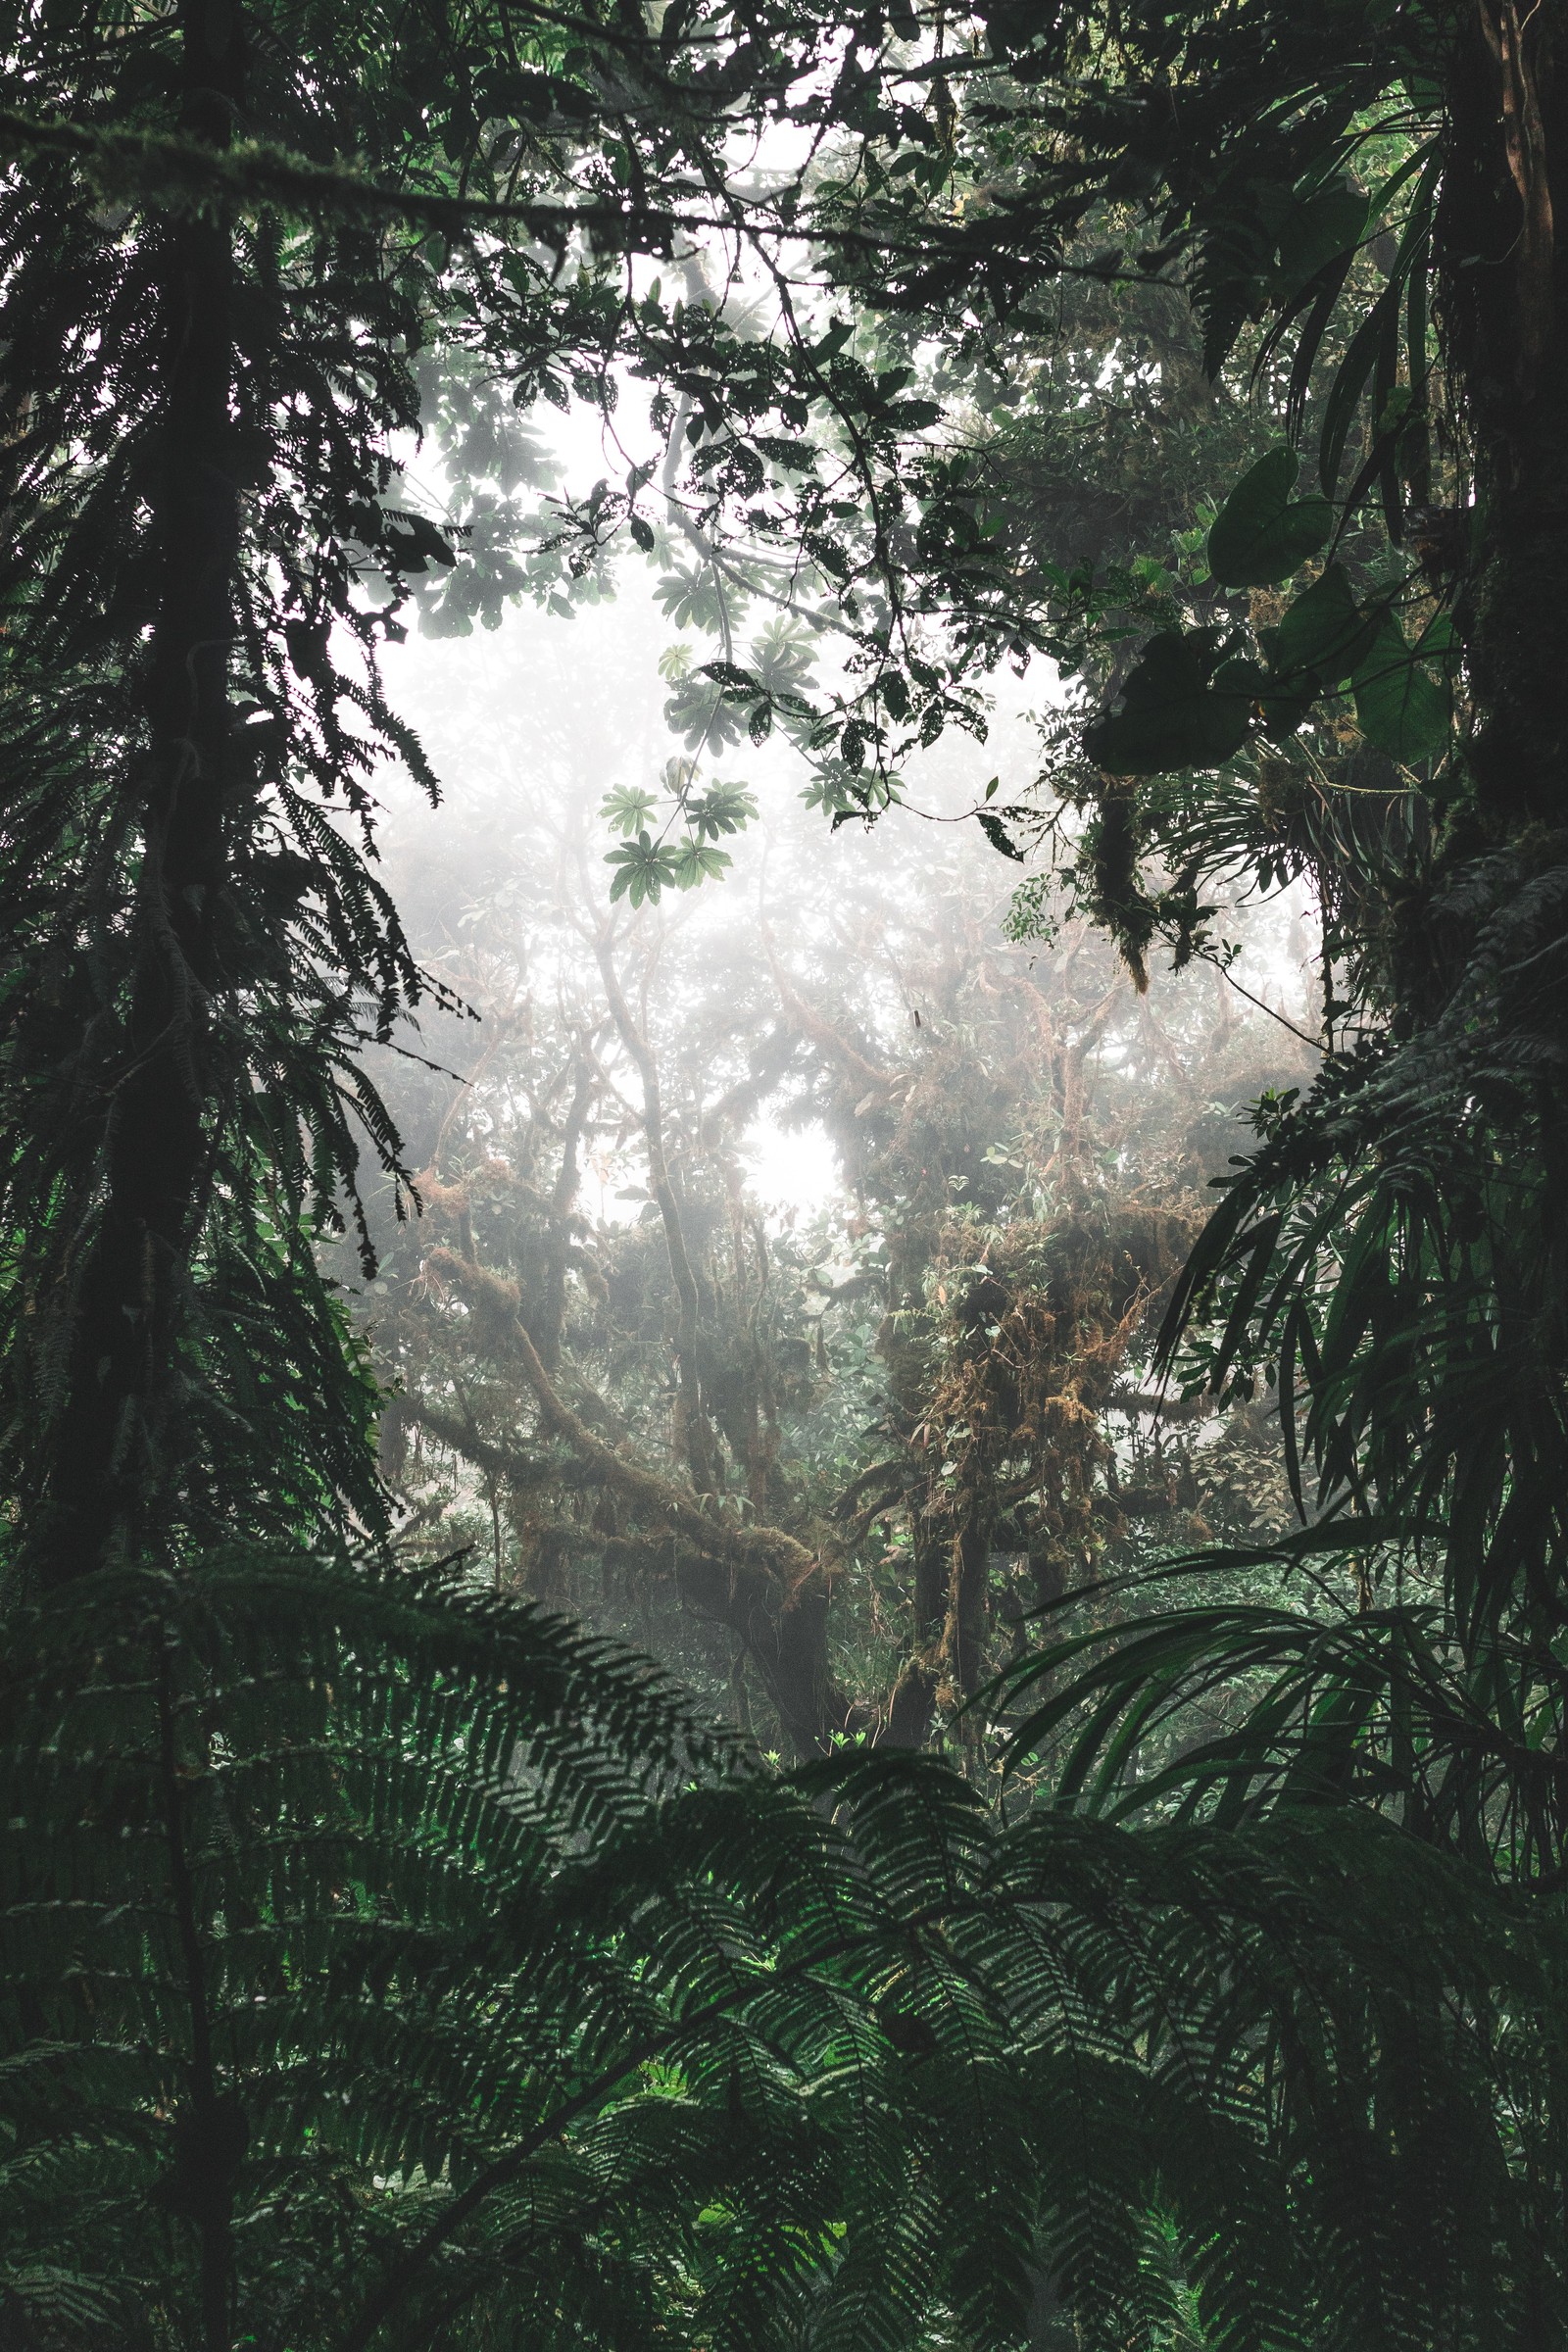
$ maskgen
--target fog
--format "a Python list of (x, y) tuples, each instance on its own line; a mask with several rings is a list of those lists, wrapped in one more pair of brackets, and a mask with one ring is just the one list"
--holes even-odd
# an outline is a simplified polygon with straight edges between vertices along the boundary
[[(786, 742), (733, 744), (695, 763), (703, 773), (750, 784), (759, 802), (756, 820), (722, 845), (731, 861), (723, 877), (642, 911), (612, 905), (607, 855), (617, 839), (598, 811), (614, 786), (658, 788), (662, 770), (685, 750), (664, 713), (669, 691), (658, 662), (672, 647), (689, 648), (694, 664), (711, 657), (711, 642), (673, 627), (659, 610), (649, 568), (626, 564), (610, 598), (565, 619), (528, 605), (510, 610), (502, 628), (456, 639), (412, 635), (386, 658), (393, 703), (416, 729), (442, 785), (437, 808), (402, 777), (384, 779), (381, 855), (416, 954), (482, 1012), (500, 972), (571, 995), (584, 939), (601, 924), (698, 974), (709, 958), (762, 985), (769, 963), (763, 926), (797, 940), (808, 956), (868, 946), (857, 1013), (889, 1039), (912, 1023), (919, 987), (906, 951), (946, 902), (959, 902), (990, 955), (1019, 951), (1004, 934), (1023, 870), (1002, 858), (968, 819), (998, 778), (1002, 803), (1035, 793), (1043, 763), (1038, 715), (1060, 705), (1061, 691), (1049, 663), (999, 675), (983, 741), (956, 729), (903, 771), (904, 806), (836, 827), (801, 802), (810, 774), (804, 757)], [(1268, 905), (1226, 907), (1219, 933), (1239, 948), (1223, 984), (1213, 968), (1186, 978), (1156, 969), (1149, 1005), (1154, 1015), (1229, 985), (1238, 1023), (1256, 1024), (1260, 1069), (1269, 1060), (1268, 1013), (1312, 1035), (1322, 989), (1310, 943), (1316, 934), (1308, 893), (1298, 889)], [(764, 1200), (798, 1209), (825, 1201), (843, 1175), (822, 1130), (760, 1109), (743, 1139)], [(466, 1074), (484, 1044), (436, 1017), (425, 1038)], [(1274, 1042), (1282, 1079), (1298, 1068), (1297, 1046), (1286, 1034)], [(1059, 918), (1066, 892), (1048, 902)]]
[[(999, 856), (970, 813), (1038, 798), (1041, 715), (1060, 701), (1050, 672), (1001, 676), (984, 741), (950, 733), (906, 772), (906, 805), (834, 826), (806, 801), (811, 773), (789, 742), (698, 744), (672, 731), (665, 705), (713, 646), (662, 612), (652, 571), (636, 562), (572, 617), (514, 608), (496, 631), (410, 640), (387, 657), (387, 686), (442, 779), (439, 808), (395, 779), (384, 790), (381, 871), (434, 989), (416, 1030), (374, 1057), (423, 1210), (400, 1224), (389, 1188), (371, 1201), (383, 1271), (352, 1300), (390, 1396), (382, 1451), (410, 1544), (472, 1548), (496, 1577), (648, 1647), (782, 1749), (861, 1731), (918, 1736), (1004, 1656), (1021, 1616), (1117, 1545), (1170, 1543), (1226, 1513), (1255, 1520), (1279, 1480), (1257, 1457), (1240, 1483), (1213, 1421), (1149, 1410), (1144, 1368), (1156, 1305), (1258, 1094), (1302, 1080), (1315, 1017), (1308, 910), (1297, 897), (1224, 914), (1236, 960), (1154, 971), (1141, 995), (1105, 939), (1049, 888), (1021, 927), (1014, 897), (1040, 868)], [(720, 840), (722, 873), (636, 907), (612, 896), (610, 794), (659, 791), (672, 760), (697, 759), (696, 782), (745, 785), (756, 816)], [(810, 1658), (789, 1656), (802, 1591), (820, 1603)]]

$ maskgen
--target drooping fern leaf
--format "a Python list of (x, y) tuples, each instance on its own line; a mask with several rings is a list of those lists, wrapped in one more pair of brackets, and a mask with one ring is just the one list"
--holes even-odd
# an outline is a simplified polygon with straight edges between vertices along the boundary
[[(1376, 1823), (1136, 1834), (1041, 1810), (1005, 1831), (938, 1761), (853, 1755), (781, 1785), (725, 1737), (702, 1732), (648, 1668), (445, 1568), (411, 1577), (365, 1563), (237, 1553), (173, 1573), (105, 1572), (15, 1616), (0, 1685), (8, 1807), (0, 1843), (0, 1989), (6, 2090), (0, 2289), (24, 2342), (172, 2348), (612, 2343), (653, 2335), (735, 2351), (809, 2340), (906, 2349), (942, 2328), (985, 2347), (1020, 2343), (1044, 2294), (1096, 2349), (1155, 2339), (1174, 2261), (1211, 2340), (1225, 2345), (1465, 2344), (1498, 2257), (1520, 2294), (1556, 2295), (1555, 2256), (1532, 2244), (1527, 2188), (1550, 2175), (1549, 2133), (1504, 2121), (1496, 2086), (1535, 2082), (1552, 1945), (1486, 1908), (1455, 1865)], [(1344, 2278), (1389, 2280), (1382, 2333), (1354, 2335)], [(1485, 2200), (1456, 2238), (1465, 2182)], [(1454, 2328), (1431, 2332), (1439, 2290)]]

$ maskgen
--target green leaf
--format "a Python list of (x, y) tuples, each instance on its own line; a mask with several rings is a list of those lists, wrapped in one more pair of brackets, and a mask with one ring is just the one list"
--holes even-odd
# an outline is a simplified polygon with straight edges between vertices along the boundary
[(1366, 192), (1358, 192), (1342, 179), (1291, 207), (1278, 239), (1278, 280), (1282, 293), (1292, 294), (1342, 255), (1356, 248), (1366, 233), (1370, 203)]
[(686, 817), (699, 841), (738, 832), (756, 816), (757, 805), (755, 797), (744, 784), (714, 780), (701, 796), (686, 803)]
[(615, 869), (610, 893), (612, 903), (625, 895), (634, 908), (642, 906), (645, 901), (657, 904), (663, 888), (679, 885), (675, 854), (663, 845), (653, 843), (647, 831), (641, 831), (636, 840), (608, 853), (606, 862)]
[(716, 661), (702, 665), (699, 674), (711, 679), (728, 693), (749, 697), (757, 695), (762, 690), (761, 681), (751, 672), (736, 664), (723, 661)]
[(1259, 633), (1274, 676), (1290, 689), (1315, 684), (1318, 690), (1335, 690), (1355, 670), (1371, 647), (1378, 628), (1378, 618), (1359, 610), (1344, 567), (1335, 562), (1291, 604), (1276, 628)]
[(1211, 572), (1223, 585), (1234, 588), (1269, 585), (1288, 578), (1328, 542), (1334, 523), (1328, 500), (1315, 496), (1293, 504), (1290, 496), (1300, 467), (1296, 452), (1283, 446), (1267, 454), (1243, 476), (1221, 508), (1208, 534), (1207, 557)]
[(1396, 615), (1385, 612), (1371, 647), (1355, 673), (1353, 688), (1357, 721), (1368, 741), (1403, 764), (1414, 764), (1439, 758), (1447, 744), (1452, 719), (1448, 689), (1416, 661)]
[(1012, 840), (999, 816), (987, 808), (976, 811), (978, 821), (992, 847), (1004, 857), (1018, 862), (1024, 861), (1024, 854)]
[(610, 792), (601, 804), (600, 817), (613, 831), (627, 837), (645, 830), (656, 805), (655, 795), (622, 785)]
[(1238, 659), (1220, 662), (1216, 631), (1184, 633), (1170, 629), (1152, 638), (1126, 683), (1121, 710), (1101, 713), (1084, 732), (1086, 756), (1107, 773), (1123, 775), (1159, 773), (1219, 765), (1242, 748), (1250, 727), (1254, 705), (1266, 681), (1261, 668)]
[(695, 838), (686, 837), (675, 848), (670, 860), (672, 880), (679, 889), (688, 890), (706, 879), (716, 879), (732, 861), (728, 853), (704, 844)]
[(1443, 676), (1451, 678), (1460, 666), (1463, 657), (1463, 644), (1449, 612), (1440, 612), (1423, 632), (1415, 649), (1418, 658), (1436, 667)]

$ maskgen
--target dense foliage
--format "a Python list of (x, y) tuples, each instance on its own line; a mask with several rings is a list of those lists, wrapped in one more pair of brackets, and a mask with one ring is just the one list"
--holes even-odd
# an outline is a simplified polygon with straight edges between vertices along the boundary
[(1183, 1765), (1196, 1801), (1244, 1808), (1308, 1786), (1361, 1793), (1511, 1874), (1556, 1873), (1563, 1421), (1559, 840), (1555, 604), (1540, 587), (1557, 512), (1561, 360), (1549, 196), (1556, 18), (1498, 12), (1260, 9), (1121, 21), (996, 27), (1015, 85), (975, 108), (979, 146), (1004, 139), (1030, 204), (1067, 230), (1133, 177), (1159, 249), (1123, 249), (1147, 272), (1181, 257), (1213, 373), (1245, 361), (1255, 398), (1275, 404), (1280, 442), (1229, 482), (1198, 558), (1141, 567), (1136, 662), (1118, 655), (1064, 788), (1090, 814), (1082, 849), (1091, 899), (1139, 961), (1161, 931), (1186, 955), (1214, 922), (1204, 897), (1222, 877), (1311, 874), (1324, 914), (1326, 1058), (1314, 1088), (1259, 1112), (1260, 1139), (1190, 1262), (1167, 1323), (1167, 1361), (1198, 1311), (1215, 1322), (1188, 1368), (1221, 1396), (1277, 1384), (1304, 1532), (1293, 1552), (1362, 1580), (1361, 1623), (1325, 1650), (1309, 1612), (1158, 1617), (1091, 1675), (1097, 1703), (1074, 1778), (1117, 1727), (1103, 1780), (1113, 1787), (1147, 1727), (1235, 1666), (1272, 1677), (1250, 1738), (1200, 1744)]
[[(425, 1213), (401, 1229), (377, 1207), (384, 1269), (360, 1306), (390, 1399), (382, 1421), (382, 1468), (413, 1513), (405, 1540), (429, 1547), (469, 1540), (494, 1575), (653, 1650), (778, 1746), (812, 1750), (850, 1732), (916, 1745), (1018, 1647), (1024, 1615), (1102, 1568), (1204, 1527), (1274, 1527), (1289, 1508), (1281, 1454), (1254, 1432), (1241, 1493), (1236, 1446), (1194, 1446), (1202, 1416), (1162, 1411), (1143, 1376), (1158, 1305), (1202, 1216), (1204, 1182), (1235, 1141), (1225, 1108), (1307, 1069), (1304, 1046), (1210, 968), (1140, 996), (1107, 942), (1078, 918), (1052, 944), (1007, 938), (1009, 872), (969, 826), (910, 821), (830, 838), (743, 754), (766, 814), (722, 888), (632, 911), (606, 902), (599, 803), (659, 745), (657, 625), (630, 594), (595, 617), (423, 654), (409, 691), (442, 769), (466, 778), (462, 806), (391, 821), (384, 868), (416, 950), (482, 1017), (424, 1023), (418, 1058), (388, 1059), (379, 1080), (406, 1137)], [(842, 1182), (799, 1214), (768, 1213), (770, 1182), (830, 1144)], [(1265, 987), (1291, 927), (1264, 916), (1248, 971)], [(646, 646), (645, 696), (593, 691)], [(675, 1348), (692, 1364), (702, 1431), (695, 1448)]]
[[(1567, 366), (1551, 181), (1568, 107), (1562, 0), (1227, 0), (1224, 6), (320, 8), (314, 0), (48, 0), (7, 13), (0, 191), (5, 549), (3, 2327), (26, 2351), (545, 2340), (1544, 2347), (1562, 2329), (1563, 620)], [(575, 986), (525, 1037), (525, 957), (452, 973), (489, 1002), (494, 1079), (413, 1150), (370, 1079), (367, 1050), (408, 1046), (425, 970), (375, 866), (379, 781), (435, 778), (383, 684), (411, 609), (435, 638), (532, 593), (565, 612), (608, 592), (612, 542), (651, 559), (682, 644), (665, 662), (685, 758), (604, 781), (614, 843), (564, 845)], [(781, 738), (824, 815), (876, 818), (945, 729), (981, 734), (1002, 663), (1051, 658), (1067, 688), (1036, 785), (988, 786), (978, 832), (1011, 865), (1054, 855), (1076, 912), (1037, 870), (1010, 939), (931, 899), (909, 1013), (932, 1035), (880, 1031), (870, 965), (769, 901), (745, 1021), (683, 1035), (693, 990), (660, 968), (670, 897), (723, 873), (753, 795), (711, 771), (727, 749)], [(1237, 985), (1227, 901), (1304, 887), (1322, 926), (1322, 1038), (1314, 1074), (1270, 1093), (1183, 1270), (1195, 1178), (1212, 1158), (1173, 1119), (1140, 1134), (1132, 1104), (1163, 1056), (1147, 991), (1158, 946)], [(723, 1633), (735, 1714), (827, 1752), (792, 1782), (576, 1628), (393, 1536), (427, 1433), (490, 1510), (493, 1577), (661, 1581)], [(744, 1122), (791, 1082), (853, 1181), (883, 1312), (817, 1462), (802, 1450), (827, 1354), (803, 1250), (786, 1297), (735, 1168)], [(1166, 1449), (1145, 1358), (1253, 1439), (1274, 1404), (1291, 1531), (1192, 1549), (1202, 1469)], [(595, 410), (617, 471), (549, 491), (526, 412)], [(589, 1231), (581, 1161), (636, 1151), (646, 1223)], [(335, 1285), (332, 1235), (390, 1282), (368, 1304), (384, 1393)], [(1009, 1813), (984, 1801), (987, 1681), (1009, 1739)], [(959, 1717), (969, 1774), (897, 1752)], [(1028, 1653), (1022, 1606), (1062, 1614), (1061, 1638)]]
[[(1494, 2074), (1533, 2086), (1546, 2069), (1562, 1954), (1397, 1834), (1354, 1817), (1243, 1838), (1196, 1830), (1142, 1838), (1038, 1811), (1005, 1830), (942, 1767), (853, 1756), (787, 1788), (688, 1721), (666, 1690), (523, 1604), (466, 1592), (458, 1576), (235, 1554), (187, 1575), (105, 1572), (14, 1615), (4, 1679), (10, 1818), (0, 1847), (6, 2000), (26, 2031), (8, 2054), (2, 2278), (8, 2335), (36, 2345), (621, 2344), (630, 2332), (719, 2345), (1072, 2341), (1358, 2347), (1487, 2341), (1497, 2311), (1561, 2312), (1550, 2117), (1494, 2106)], [(1420, 1932), (1390, 1945), (1391, 1908)]]

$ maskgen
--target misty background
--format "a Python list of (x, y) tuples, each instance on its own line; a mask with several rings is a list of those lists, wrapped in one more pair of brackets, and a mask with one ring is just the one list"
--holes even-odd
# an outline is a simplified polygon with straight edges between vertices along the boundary
[[(1001, 677), (985, 742), (951, 732), (907, 773), (907, 806), (831, 827), (790, 744), (690, 743), (680, 680), (712, 647), (670, 619), (647, 566), (631, 561), (570, 617), (526, 606), (465, 637), (413, 635), (386, 658), (392, 699), (419, 733), (444, 789), (438, 809), (406, 783), (386, 783), (380, 869), (419, 960), (444, 993), (373, 1070), (405, 1140), (424, 1213), (399, 1222), (386, 1185), (372, 1204), (381, 1274), (344, 1285), (388, 1402), (381, 1457), (414, 1547), (471, 1550), (496, 1579), (649, 1650), (777, 1749), (863, 1730), (929, 1738), (1020, 1644), (1024, 1624), (1115, 1562), (1286, 1515), (1276, 1440), (1263, 1405), (1219, 1420), (1171, 1394), (1158, 1410), (1144, 1369), (1159, 1304), (1255, 1097), (1309, 1073), (1318, 983), (1304, 893), (1225, 912), (1236, 960), (1154, 972), (1144, 994), (1036, 854), (1027, 869), (998, 854), (970, 817), (977, 805), (1028, 795), (1041, 766), (1040, 723), (1061, 700), (1048, 669)], [(756, 817), (722, 840), (726, 871), (639, 907), (612, 899), (608, 795), (662, 789), (694, 759), (696, 778), (747, 786)], [(697, 1516), (671, 1536), (674, 1499)]]

